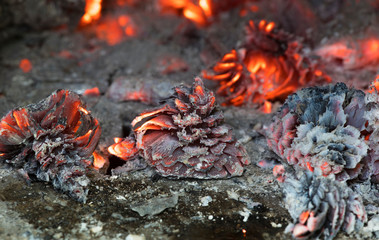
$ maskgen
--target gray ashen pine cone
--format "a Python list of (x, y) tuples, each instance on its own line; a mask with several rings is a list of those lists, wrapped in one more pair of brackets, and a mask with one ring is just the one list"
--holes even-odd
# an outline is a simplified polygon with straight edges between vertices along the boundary
[(366, 106), (365, 101), (365, 94), (361, 91), (353, 89), (348, 89), (346, 85), (342, 83), (334, 85), (306, 88), (301, 90), (294, 94), (289, 96), (284, 104), (278, 112), (269, 126), (264, 128), (269, 147), (282, 158), (282, 160), (298, 169), (307, 169), (311, 171), (319, 168), (324, 176), (335, 175), (337, 180), (344, 181), (358, 178), (362, 180), (366, 179), (372, 174), (366, 166), (368, 162), (366, 158), (369, 147), (365, 140), (367, 132), (365, 130), (367, 121), (365, 115)]
[(367, 159), (367, 169), (368, 173), (371, 177), (372, 182), (379, 183), (379, 79), (376, 79), (372, 84), (365, 98), (367, 106), (367, 110), (365, 113), (365, 118), (368, 119), (368, 124), (367, 130), (369, 133), (369, 138), (368, 138), (370, 150), (369, 151), (369, 156)]
[(336, 181), (333, 179), (319, 176), (309, 171), (301, 172), (302, 175), (298, 178), (288, 175), (283, 185), (284, 189), (286, 206), (294, 221), (286, 228), (286, 232), (291, 232), (295, 239), (321, 238), (326, 239), (333, 239), (340, 230), (347, 232), (349, 234), (360, 229), (367, 220), (366, 213), (360, 196), (354, 192), (343, 182)]

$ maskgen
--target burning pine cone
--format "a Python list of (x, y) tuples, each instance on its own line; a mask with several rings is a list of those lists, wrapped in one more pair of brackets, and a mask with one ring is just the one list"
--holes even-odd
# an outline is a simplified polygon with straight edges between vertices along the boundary
[(290, 165), (294, 165), (298, 168), (311, 170), (320, 169), (324, 176), (331, 175), (335, 175), (337, 180), (344, 181), (359, 178), (363, 180), (367, 179), (370, 174), (366, 166), (366, 157), (369, 147), (366, 143), (365, 126), (366, 122), (365, 113), (366, 108), (365, 101), (365, 94), (361, 91), (347, 88), (345, 84), (339, 82), (338, 84), (321, 87), (315, 87), (303, 89), (288, 97), (286, 101), (274, 118), (272, 124), (265, 128), (266, 135), (269, 147)]
[(284, 183), (285, 200), (286, 206), (295, 222), (289, 225), (286, 229), (287, 232), (292, 232), (294, 238), (299, 239), (317, 238), (321, 236), (325, 239), (333, 239), (341, 229), (349, 234), (354, 231), (358, 231), (368, 219), (360, 196), (347, 187), (346, 183), (335, 181), (331, 179), (315, 175), (308, 171), (299, 178), (287, 177)]
[(367, 112), (365, 112), (365, 116), (368, 121), (368, 125), (369, 139), (368, 137), (370, 150), (367, 165), (368, 170), (371, 177), (372, 182), (379, 183), (379, 77), (371, 86), (369, 91), (366, 95)]
[(216, 106), (214, 94), (204, 88), (201, 78), (195, 78), (195, 85), (191, 88), (184, 86), (176, 87), (174, 95), (166, 99), (162, 107), (144, 112), (133, 120), (132, 125), (134, 129), (135, 143), (133, 138), (127, 138), (123, 141), (118, 141), (108, 149), (111, 153), (126, 159), (132, 158), (138, 154), (144, 158), (150, 166), (154, 167), (162, 176), (192, 177), (204, 179), (229, 177), (242, 175), (245, 165), (250, 163), (245, 149), (233, 139), (231, 128), (223, 123), (224, 118), (222, 113)]
[(70, 91), (64, 90), (58, 90), (45, 99), (36, 104), (29, 105), (24, 108), (17, 108), (8, 113), (0, 122), (0, 160), (20, 170), (28, 179), (35, 176), (38, 180), (52, 182), (54, 187), (68, 193), (77, 200), (85, 202), (88, 190), (87, 187), (89, 180), (85, 175), (86, 167), (92, 163), (89, 160), (91, 155), (95, 148), (100, 137), (101, 131), (98, 121), (92, 117), (84, 107), (83, 103), (78, 95)]
[(301, 87), (318, 83), (330, 82), (330, 78), (317, 68), (318, 63), (310, 58), (301, 55), (301, 45), (288, 34), (275, 28), (275, 24), (272, 22), (268, 23), (262, 19), (258, 25), (251, 21), (247, 27), (247, 36), (243, 47), (237, 50), (233, 50), (225, 55), (213, 68), (214, 75), (203, 72), (204, 78), (220, 82), (220, 87), (217, 92), (226, 98), (224, 104), (237, 106), (248, 103), (256, 103), (261, 104), (267, 101), (283, 100), (290, 94), (294, 92)]

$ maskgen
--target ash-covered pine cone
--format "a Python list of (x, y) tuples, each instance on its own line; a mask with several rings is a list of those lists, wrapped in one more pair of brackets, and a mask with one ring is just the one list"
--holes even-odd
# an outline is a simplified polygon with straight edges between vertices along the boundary
[(368, 125), (367, 129), (369, 133), (369, 138), (368, 138), (370, 150), (369, 151), (369, 156), (367, 159), (367, 170), (371, 176), (371, 180), (375, 183), (379, 183), (379, 79), (376, 79), (372, 84), (366, 96), (367, 111), (365, 113), (365, 117), (368, 121)]
[[(196, 78), (193, 87), (180, 86), (175, 88), (175, 93), (170, 98), (166, 99), (161, 107), (144, 112), (135, 118), (132, 123), (136, 142), (135, 148), (139, 150), (139, 155), (143, 157), (149, 165), (154, 167), (162, 176), (191, 177), (204, 179), (211, 178), (221, 178), (242, 175), (245, 165), (250, 163), (244, 147), (236, 142), (232, 135), (232, 129), (224, 123), (223, 113), (216, 107), (214, 93), (205, 89), (201, 78)], [(135, 156), (134, 146), (132, 138), (127, 138), (122, 142), (116, 143), (109, 148), (110, 152), (127, 159), (126, 155)], [(124, 152), (123, 148), (132, 148)]]
[(100, 136), (101, 130), (98, 121), (89, 114), (80, 98), (76, 93), (65, 90), (58, 90), (45, 99), (36, 104), (32, 104), (22, 108), (18, 108), (11, 111), (0, 121), (0, 161), (8, 164), (16, 168), (28, 178), (35, 177), (39, 180), (43, 181), (52, 182), (55, 188), (67, 192), (74, 198), (80, 201), (85, 202), (88, 190), (87, 187), (89, 180), (85, 175), (86, 167), (91, 164), (90, 157), (96, 146)]
[(298, 168), (307, 169), (312, 171), (316, 168), (321, 170), (324, 176), (331, 174), (335, 175), (337, 180), (344, 181), (359, 178), (363, 180), (368, 178), (370, 174), (365, 166), (367, 160), (365, 159), (369, 147), (365, 141), (365, 128), (366, 118), (364, 117), (366, 108), (365, 101), (365, 94), (361, 91), (353, 89), (348, 89), (344, 83), (337, 83), (339, 84), (320, 87), (314, 87), (303, 89), (290, 96), (278, 112), (269, 126), (265, 128), (265, 134), (270, 148), (282, 158), (285, 162)]
[(204, 78), (220, 82), (220, 86), (217, 93), (225, 97), (224, 105), (234, 105), (238, 106), (243, 104), (256, 103), (261, 104), (266, 101), (283, 100), (290, 94), (294, 92), (301, 87), (330, 82), (330, 78), (319, 69), (319, 62), (309, 57), (302, 53), (302, 47), (301, 43), (289, 34), (277, 28), (273, 22), (267, 22), (263, 20), (258, 23), (250, 21), (246, 29), (246, 38), (242, 46), (226, 54), (213, 68), (211, 73), (203, 72)]
[(291, 177), (287, 176), (284, 183), (285, 203), (288, 210), (294, 221), (286, 228), (286, 232), (291, 232), (295, 239), (321, 238), (326, 239), (333, 239), (340, 230), (349, 234), (360, 229), (367, 220), (366, 214), (361, 197), (350, 189), (345, 182), (341, 182), (314, 174), (309, 171), (303, 172), (300, 178)]

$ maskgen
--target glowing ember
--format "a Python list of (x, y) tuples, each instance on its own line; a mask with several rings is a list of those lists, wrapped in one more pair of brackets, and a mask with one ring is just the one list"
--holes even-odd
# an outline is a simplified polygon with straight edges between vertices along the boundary
[(115, 19), (111, 18), (104, 19), (104, 21), (96, 26), (96, 34), (98, 38), (107, 42), (111, 46), (115, 45), (119, 43), (128, 37), (133, 37), (137, 35), (137, 29), (135, 24), (131, 17), (127, 15), (122, 15)]
[(88, 190), (89, 179), (85, 176), (86, 168), (92, 163), (88, 160), (94, 150), (100, 137), (101, 131), (98, 121), (90, 115), (84, 104), (76, 93), (65, 90), (58, 90), (45, 99), (36, 104), (29, 105), (23, 108), (17, 108), (9, 112), (0, 122), (0, 161), (9, 164), (22, 172), (25, 177), (34, 176), (39, 180), (48, 182), (52, 182), (55, 188), (67, 192), (77, 200), (85, 202)]
[(120, 139), (122, 138), (114, 138), (114, 142), (116, 143), (108, 147), (108, 151), (109, 153), (118, 157), (124, 160), (127, 160), (137, 155), (138, 151), (138, 149), (136, 148), (134, 139), (132, 138)]
[(164, 101), (160, 107), (146, 111), (135, 118), (132, 123), (134, 135), (123, 140), (115, 139), (115, 144), (107, 148), (109, 152), (123, 159), (128, 160), (134, 158), (137, 153), (146, 160), (150, 166), (155, 168), (158, 173), (165, 176), (187, 177), (204, 179), (211, 178), (222, 178), (242, 175), (245, 166), (250, 163), (245, 149), (233, 139), (231, 128), (223, 123), (223, 115), (216, 105), (214, 94), (205, 88), (201, 79), (196, 78), (193, 87), (180, 86), (175, 88), (175, 93)]
[(95, 97), (100, 96), (100, 92), (98, 87), (93, 87), (95, 88), (87, 89), (85, 90), (83, 94), (83, 95), (88, 96), (93, 96)]
[(294, 40), (286, 33), (276, 29), (274, 23), (261, 20), (258, 25), (251, 21), (248, 23), (246, 41), (244, 47), (238, 50), (233, 50), (225, 55), (213, 68), (213, 75), (203, 71), (204, 78), (220, 82), (220, 86), (217, 93), (225, 97), (224, 105), (233, 105), (238, 106), (247, 103), (255, 103), (264, 104), (263, 112), (269, 112), (270, 105), (267, 101), (283, 100), (290, 94), (294, 92), (299, 88), (319, 82), (325, 82), (330, 81), (330, 78), (317, 68), (317, 62), (313, 62), (308, 58), (301, 56), (300, 51), (301, 47), (299, 42)]
[(83, 26), (88, 24), (99, 19), (101, 15), (101, 11), (102, 5), (101, 7), (102, 1), (103, 0), (86, 0), (85, 13), (82, 17), (81, 20), (80, 24)]
[(372, 67), (376, 72), (376, 68), (379, 64), (379, 38), (375, 37), (370, 37), (355, 41), (352, 39), (348, 39), (342, 40), (329, 44), (323, 46), (316, 50), (316, 53), (325, 59), (331, 61), (338, 63), (342, 62), (342, 66), (346, 69), (351, 70), (363, 68)]
[(94, 151), (93, 154), (94, 159), (93, 164), (94, 168), (97, 169), (101, 169), (104, 165), (106, 163), (106, 159), (99, 153), (96, 151)]
[(163, 12), (171, 11), (175, 11), (183, 14), (183, 16), (200, 26), (206, 26), (209, 22), (212, 17), (212, 4), (211, 0), (199, 0), (197, 4), (190, 0), (160, 0), (159, 3), (161, 7)]
[(19, 68), (25, 73), (27, 73), (31, 71), (32, 69), (32, 65), (30, 61), (31, 60), (29, 60), (25, 58), (26, 59), (22, 59), (19, 64)]

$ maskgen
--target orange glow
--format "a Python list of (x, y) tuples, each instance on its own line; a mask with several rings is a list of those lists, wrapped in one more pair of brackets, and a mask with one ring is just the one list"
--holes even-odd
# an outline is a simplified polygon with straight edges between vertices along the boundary
[[(302, 87), (320, 82), (330, 82), (330, 78), (314, 64), (310, 60), (303, 57), (298, 53), (299, 46), (299, 42), (288, 38), (283, 38), (277, 35), (274, 30), (276, 26), (274, 22), (268, 22), (262, 19), (258, 24), (250, 20), (247, 30), (248, 35), (246, 47), (238, 50), (233, 50), (226, 54), (213, 68), (213, 73), (209, 74), (206, 70), (202, 73), (204, 78), (220, 82), (220, 86), (217, 93), (225, 97), (224, 105), (233, 105), (237, 106), (248, 103), (256, 103), (262, 105), (261, 110), (266, 113), (272, 112), (272, 102), (278, 100), (282, 101), (290, 94)], [(280, 43), (287, 44), (287, 49), (281, 50)], [(277, 38), (278, 43), (272, 43)]]
[(127, 37), (133, 37), (137, 35), (137, 29), (135, 24), (131, 17), (127, 15), (122, 15), (115, 19), (109, 19), (111, 18), (106, 19), (101, 23), (96, 26), (96, 34), (98, 38), (105, 41), (111, 46), (115, 45), (119, 43), (125, 39)]
[(314, 168), (312, 166), (309, 162), (306, 162), (306, 165), (308, 169), (312, 172), (314, 172)]
[(104, 165), (106, 163), (106, 159), (100, 154), (96, 152), (98, 151), (94, 151), (93, 154), (94, 159), (93, 164), (93, 165), (95, 168), (96, 169), (101, 169)]
[(377, 75), (375, 80), (374, 80), (369, 87), (370, 88), (366, 91), (369, 93), (371, 93), (378, 92), (379, 94), (379, 75)]
[(19, 68), (25, 73), (27, 73), (31, 71), (32, 69), (32, 65), (30, 61), (31, 60), (29, 60), (25, 58), (21, 60), (19, 64)]
[(190, 0), (160, 0), (159, 3), (163, 11), (176, 11), (183, 14), (183, 16), (200, 26), (206, 26), (209, 22), (213, 15), (212, 10), (212, 4), (211, 0), (199, 0), (197, 4)]
[(118, 157), (124, 160), (127, 160), (131, 158), (137, 154), (138, 153), (138, 149), (135, 147), (135, 143), (134, 139), (128, 138), (125, 139), (115, 138), (115, 143), (107, 148), (109, 153)]
[(204, 13), (207, 17), (211, 17), (212, 15), (211, 4), (211, 0), (199, 0), (199, 5), (204, 12)]
[(310, 211), (308, 210), (306, 211), (301, 213), (299, 217), (299, 221), (301, 224), (305, 224), (309, 217), (310, 213)]
[(322, 57), (331, 60), (336, 60), (342, 63), (345, 68), (351, 70), (355, 69), (372, 67), (376, 68), (379, 64), (379, 37), (368, 37), (363, 39), (357, 40), (349, 39), (345, 39), (329, 44), (322, 46), (315, 52)]
[(88, 115), (89, 113), (90, 112), (82, 107), (79, 107), (79, 111), (83, 112), (85, 115)]
[(263, 113), (267, 113), (267, 114), (272, 112), (272, 103), (268, 101), (265, 101), (263, 105), (262, 110)]
[(82, 17), (81, 20), (80, 24), (83, 26), (88, 24), (99, 19), (101, 15), (101, 11), (102, 5), (101, 7), (102, 1), (103, 0), (86, 0), (85, 13)]
[(85, 90), (83, 94), (83, 95), (88, 96), (100, 96), (100, 92), (98, 87), (93, 87), (95, 88), (87, 89)]

